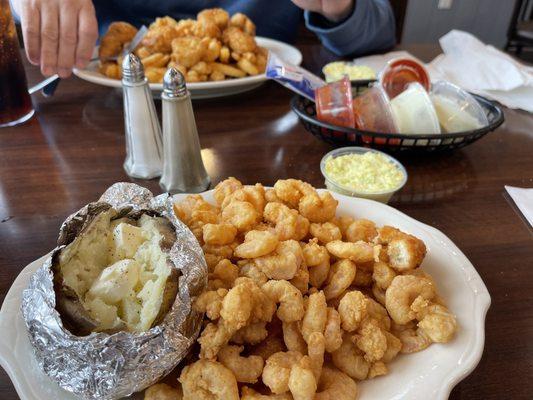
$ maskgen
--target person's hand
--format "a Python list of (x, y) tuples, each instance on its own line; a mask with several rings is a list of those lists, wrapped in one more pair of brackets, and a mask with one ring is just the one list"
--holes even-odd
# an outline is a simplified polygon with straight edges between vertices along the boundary
[(346, 18), (352, 12), (354, 4), (354, 0), (292, 0), (293, 3), (302, 9), (321, 14), (330, 21), (334, 22), (338, 22)]
[(13, 5), (21, 20), (25, 48), (29, 61), (35, 65), (40, 65), (41, 71), (46, 77), (57, 73), (62, 78), (70, 77), (73, 67), (84, 68), (89, 62), (98, 34), (98, 29), (94, 6), (91, 0), (13, 0)]

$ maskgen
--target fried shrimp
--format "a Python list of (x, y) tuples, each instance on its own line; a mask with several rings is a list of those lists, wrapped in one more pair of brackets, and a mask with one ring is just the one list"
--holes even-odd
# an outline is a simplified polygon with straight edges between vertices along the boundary
[(402, 348), (402, 344), (400, 340), (395, 336), (391, 332), (383, 331), (386, 337), (387, 344), (387, 348), (381, 360), (386, 363), (390, 362), (395, 358)]
[(275, 202), (271, 203), (267, 203), (265, 207), (263, 215), (265, 220), (275, 225), (275, 232), (277, 233), (280, 240), (287, 240), (291, 239), (296, 240), (300, 240), (307, 236), (309, 229), (309, 221), (300, 215), (296, 210), (292, 210), (284, 204)]
[(193, 309), (198, 312), (206, 313), (207, 317), (212, 320), (217, 320), (220, 316), (220, 311), (222, 307), (222, 302), (224, 298), (228, 292), (228, 290), (222, 288), (217, 290), (207, 291), (203, 293), (197, 297), (193, 304)]
[(337, 350), (332, 353), (332, 362), (338, 369), (346, 374), (353, 379), (362, 380), (366, 379), (371, 364), (363, 358), (363, 353), (356, 347), (347, 334), (345, 334), (341, 346)]
[(268, 281), (268, 278), (256, 264), (252, 261), (247, 261), (246, 259), (246, 263), (242, 264), (239, 261), (240, 269), (239, 273), (241, 277), (247, 277), (253, 280), (257, 285), (261, 286)]
[(435, 288), (431, 281), (421, 277), (409, 275), (395, 277), (386, 292), (386, 309), (393, 320), (398, 324), (405, 324), (416, 318), (415, 312), (411, 309), (411, 305), (419, 295), (423, 299), (430, 300), (434, 298), (436, 294)]
[(315, 189), (309, 184), (300, 180), (292, 179), (288, 179), (284, 180), (278, 180), (274, 185), (274, 190), (277, 197), (282, 202), (288, 206), (293, 209), (297, 209), (300, 201), (303, 196), (308, 194), (312, 194), (316, 193)]
[(268, 332), (266, 328), (266, 321), (261, 321), (249, 324), (238, 330), (232, 337), (231, 342), (239, 344), (257, 344), (261, 342), (268, 336)]
[(231, 17), (230, 24), (231, 26), (235, 26), (240, 28), (245, 32), (250, 35), (253, 36), (255, 35), (256, 28), (254, 23), (245, 15), (241, 13), (236, 13)]
[(415, 237), (410, 235), (405, 234), (393, 239), (388, 243), (387, 252), (390, 262), (390, 266), (396, 270), (402, 272), (415, 269), (421, 265), (426, 253), (426, 248), (423, 242)]
[(357, 263), (361, 263), (370, 262), (374, 260), (374, 247), (370, 244), (362, 241), (354, 243), (350, 242), (344, 242), (336, 240), (337, 241), (332, 241), (326, 244), (327, 250), (334, 256), (340, 259), (348, 259)]
[(338, 202), (329, 192), (324, 192), (320, 193), (312, 193), (301, 198), (298, 207), (300, 214), (306, 218), (311, 222), (322, 223), (326, 222), (334, 218)]
[(214, 196), (216, 202), (220, 207), (223, 203), (225, 198), (234, 192), (243, 187), (242, 183), (234, 177), (230, 177), (220, 182), (215, 187), (213, 196)]
[(200, 352), (200, 358), (212, 359), (215, 358), (221, 347), (227, 344), (236, 331), (234, 327), (225, 323), (225, 321), (221, 319), (216, 323), (209, 323), (203, 330), (198, 340), (197, 340), (201, 347)]
[(232, 287), (236, 279), (238, 278), (239, 270), (237, 266), (233, 264), (227, 259), (223, 259), (215, 265), (212, 272), (208, 275), (209, 278), (208, 287), (212, 289), (226, 288), (228, 289)]
[(223, 220), (232, 224), (241, 232), (250, 230), (253, 226), (259, 222), (261, 216), (251, 203), (243, 201), (233, 201), (222, 210), (222, 218)]
[(401, 348), (400, 352), (403, 353), (408, 354), (420, 351), (426, 349), (431, 343), (430, 339), (423, 330), (415, 328), (414, 324), (410, 324), (404, 325), (392, 324), (392, 332), (401, 342)]
[(283, 336), (284, 342), (288, 350), (298, 352), (304, 355), (307, 351), (307, 344), (304, 339), (301, 332), (297, 321), (289, 322), (290, 323), (284, 322), (282, 324), (283, 332)]
[(185, 367), (182, 371), (179, 380), (182, 385), (183, 391), (183, 400), (239, 400), (239, 393), (236, 379), (231, 370), (219, 363), (215, 361), (200, 359), (194, 363)]
[(452, 339), (457, 329), (457, 324), (456, 317), (444, 306), (437, 304), (433, 304), (424, 308), (420, 311), (416, 313), (416, 316), (419, 321), (418, 325), (419, 329), (423, 331), (432, 342), (441, 343), (447, 343)]
[(330, 367), (324, 367), (322, 373), (318, 386), (318, 394), (317, 392), (313, 400), (352, 400), (357, 398), (357, 385), (349, 376), (342, 372)]
[(324, 331), (325, 349), (328, 353), (332, 353), (340, 347), (342, 343), (342, 338), (341, 321), (339, 313), (332, 307), (327, 307), (327, 316), (326, 325)]
[(373, 362), (380, 360), (384, 355), (387, 348), (387, 338), (377, 322), (371, 319), (367, 319), (362, 322), (362, 327), (359, 329), (358, 334), (354, 337), (357, 347), (364, 352), (364, 357), (366, 361)]
[(226, 295), (222, 301), (222, 307), (220, 311), (220, 315), (224, 320), (227, 326), (231, 328), (234, 332), (245, 326), (251, 316), (253, 308), (253, 304), (250, 300), (252, 297), (252, 292), (249, 286), (244, 284), (236, 284)]
[(338, 310), (342, 323), (342, 327), (345, 331), (350, 332), (357, 330), (361, 322), (367, 316), (367, 302), (366, 297), (362, 292), (354, 290), (346, 293), (339, 302)]
[(346, 228), (345, 235), (346, 239), (350, 242), (356, 242), (361, 241), (370, 242), (374, 240), (378, 233), (375, 224), (371, 221), (364, 219), (359, 219), (354, 221)]
[(327, 320), (327, 307), (325, 295), (322, 291), (310, 295), (306, 304), (306, 310), (301, 325), (301, 332), (305, 341), (308, 343), (312, 333), (316, 332), (323, 334)]
[(223, 245), (229, 244), (233, 242), (237, 233), (237, 229), (233, 225), (226, 223), (219, 224), (215, 224), (207, 223), (202, 228), (203, 234), (203, 238), (204, 242), (208, 244)]
[(105, 60), (120, 55), (125, 45), (131, 41), (137, 33), (137, 29), (132, 25), (126, 22), (114, 22), (110, 24), (105, 35), (100, 39), (99, 54), (100, 60)]
[(341, 240), (342, 236), (341, 232), (338, 226), (330, 222), (326, 222), (321, 224), (319, 223), (314, 223), (310, 224), (309, 232), (313, 236), (317, 238), (320, 242), (325, 244), (335, 240)]
[(225, 197), (222, 203), (222, 208), (224, 208), (230, 203), (235, 200), (248, 202), (252, 204), (258, 213), (262, 214), (266, 203), (265, 196), (265, 190), (262, 184), (257, 184), (253, 186), (244, 186), (241, 188), (236, 190)]
[(246, 233), (244, 243), (240, 244), (235, 250), (235, 256), (242, 258), (255, 258), (268, 255), (276, 249), (279, 243), (278, 239), (276, 235), (268, 231), (252, 230)]
[(229, 22), (229, 15), (224, 9), (220, 8), (212, 8), (203, 10), (197, 14), (197, 21), (208, 21), (213, 23), (217, 25), (221, 29), (226, 28)]
[(146, 389), (144, 396), (144, 400), (183, 400), (183, 395), (180, 389), (174, 388), (164, 383), (159, 383), (154, 385), (153, 385)]
[(234, 26), (230, 26), (226, 29), (225, 29), (222, 35), (222, 39), (225, 44), (227, 44), (230, 49), (239, 53), (252, 52), (256, 50), (257, 46), (254, 37), (244, 31), (238, 27)]
[(308, 356), (303, 356), (300, 360), (293, 365), (289, 375), (288, 386), (294, 400), (313, 400), (317, 387), (317, 381), (313, 372), (310, 359)]
[(244, 357), (240, 355), (244, 348), (243, 346), (234, 346), (228, 345), (221, 348), (217, 356), (219, 362), (232, 371), (237, 381), (243, 383), (255, 383), (261, 375), (263, 370), (264, 362), (261, 357), (252, 355), (247, 357)]
[(275, 394), (271, 394), (267, 395), (261, 394), (250, 388), (249, 387), (243, 386), (241, 390), (241, 400), (293, 400), (291, 393)]
[(323, 334), (318, 332), (314, 332), (309, 336), (308, 345), (308, 354), (310, 361), (312, 370), (316, 380), (318, 381), (320, 377), (324, 361), (325, 349), (325, 339)]
[(291, 369), (303, 356), (300, 352), (288, 351), (286, 352), (279, 352), (272, 355), (266, 360), (262, 374), (263, 383), (275, 394), (281, 394), (289, 391), (289, 381)]
[(286, 322), (292, 322), (301, 320), (304, 314), (304, 309), (303, 298), (301, 292), (286, 280), (270, 280), (262, 286), (263, 291), (276, 303), (280, 303), (276, 314), (281, 321)]
[(318, 244), (318, 240), (315, 238), (302, 246), (302, 249), (305, 261), (308, 267), (312, 267), (309, 270), (309, 283), (316, 288), (320, 288), (327, 278), (330, 270), (330, 263), (329, 254), (326, 248)]
[(385, 290), (388, 288), (397, 274), (389, 265), (381, 261), (374, 263), (372, 277), (374, 281), (378, 288)]
[(172, 51), (172, 55), (171, 57), (173, 61), (187, 68), (189, 68), (200, 62), (206, 50), (205, 46), (202, 42), (200, 38), (191, 36), (185, 37), (178, 37), (172, 40), (171, 45)]
[(341, 260), (334, 263), (331, 267), (324, 291), (325, 296), (327, 300), (333, 299), (337, 297), (347, 289), (352, 283), (356, 274), (356, 266), (351, 260)]
[(278, 243), (274, 253), (254, 259), (254, 261), (261, 271), (270, 279), (281, 279), (288, 280), (293, 279), (303, 260), (303, 254), (300, 246), (298, 242), (294, 240), (286, 240)]

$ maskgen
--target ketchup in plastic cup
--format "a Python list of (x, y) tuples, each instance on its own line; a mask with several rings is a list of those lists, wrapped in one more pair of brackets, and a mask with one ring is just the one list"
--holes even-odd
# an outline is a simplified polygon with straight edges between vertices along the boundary
[(394, 98), (405, 90), (410, 83), (417, 82), (421, 84), (428, 92), (430, 89), (430, 78), (424, 66), (417, 62), (411, 59), (394, 59), (389, 62), (380, 75), (380, 82), (387, 93), (390, 99)]
[(317, 114), (317, 118), (321, 121), (334, 125), (352, 128), (355, 126), (355, 120), (353, 112), (353, 103), (350, 79), (346, 76), (337, 82), (330, 83), (315, 90), (315, 98)]
[[(356, 128), (365, 131), (383, 133), (399, 133), (390, 104), (390, 100), (384, 90), (380, 85), (376, 85), (366, 91), (361, 95), (353, 99), (353, 110)], [(384, 144), (388, 142), (385, 138), (374, 138), (374, 143), (379, 144)], [(363, 136), (362, 140), (366, 143), (372, 143), (372, 137), (367, 136)], [(400, 143), (399, 139), (392, 139), (387, 143), (394, 145)]]

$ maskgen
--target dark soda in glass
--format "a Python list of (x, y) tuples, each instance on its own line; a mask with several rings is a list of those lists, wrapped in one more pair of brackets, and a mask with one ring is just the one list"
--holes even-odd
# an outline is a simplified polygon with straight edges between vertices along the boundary
[(27, 120), (32, 116), (34, 112), (28, 91), (25, 73), (20, 54), (18, 40), (14, 22), (12, 17), (8, 0), (0, 0), (0, 127), (16, 125)]

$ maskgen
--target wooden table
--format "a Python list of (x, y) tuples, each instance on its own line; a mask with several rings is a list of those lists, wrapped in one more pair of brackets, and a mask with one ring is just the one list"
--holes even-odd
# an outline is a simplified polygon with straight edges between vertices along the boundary
[[(474, 372), (454, 389), (450, 399), (530, 399), (533, 392), (533, 248), (532, 233), (504, 195), (504, 184), (533, 188), (533, 115), (505, 109), (506, 121), (504, 126), (468, 147), (450, 154), (434, 154), (424, 157), (400, 157), (411, 177), (404, 189), (392, 199), (391, 205), (416, 219), (440, 229), (457, 244), (477, 268), (493, 297), (486, 321), (486, 343), (483, 358)], [(131, 180), (123, 171), (124, 151), (123, 118), (120, 92), (73, 78), (61, 83), (54, 97), (47, 99), (35, 94), (36, 117), (24, 125), (0, 130), (0, 302), (21, 269), (53, 248), (60, 225), (66, 216), (98, 197), (113, 182)], [(289, 108), (290, 92), (272, 81), (253, 92), (228, 98), (194, 102), (204, 161), (214, 184), (231, 175), (247, 183), (273, 184), (277, 179), (292, 177), (306, 180), (319, 187), (324, 185), (318, 162), (331, 148), (305, 131)], [(300, 44), (306, 67), (318, 72), (321, 65), (335, 58), (314, 41)], [(17, 400), (17, 395), (6, 373), (0, 368), (0, 399)], [(430, 46), (413, 46), (410, 51), (428, 62), (439, 50)], [(36, 68), (28, 67), (29, 82), (34, 83), (42, 79)], [(158, 181), (137, 181), (159, 194)]]

